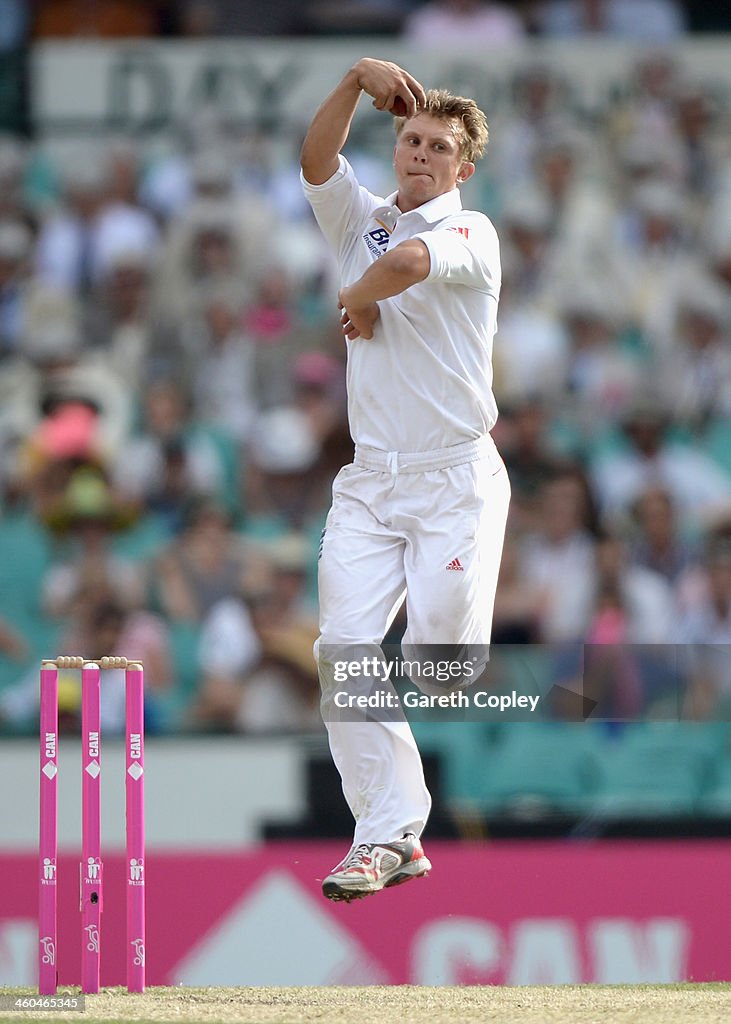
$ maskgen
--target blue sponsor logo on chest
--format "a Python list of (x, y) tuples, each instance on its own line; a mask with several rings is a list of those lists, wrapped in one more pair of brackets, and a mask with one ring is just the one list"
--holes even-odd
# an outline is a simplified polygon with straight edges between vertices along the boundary
[(386, 251), (390, 234), (384, 227), (378, 227), (364, 234), (363, 238), (372, 254), (379, 257)]

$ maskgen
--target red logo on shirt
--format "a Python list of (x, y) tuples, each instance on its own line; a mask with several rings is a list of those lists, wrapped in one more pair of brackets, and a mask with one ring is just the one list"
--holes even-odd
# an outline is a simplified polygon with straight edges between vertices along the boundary
[(460, 558), (454, 558), (446, 567), (447, 570), (456, 571), (464, 571), (463, 567), (459, 559)]
[(454, 226), (447, 229), (461, 234), (468, 240), (470, 230), (468, 227), (460, 226)]

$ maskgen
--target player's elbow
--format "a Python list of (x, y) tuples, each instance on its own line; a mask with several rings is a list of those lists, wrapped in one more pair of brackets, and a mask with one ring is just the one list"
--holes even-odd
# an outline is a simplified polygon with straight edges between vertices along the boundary
[(307, 178), (308, 171), (312, 171), (316, 161), (314, 150), (308, 139), (306, 138), (300, 150), (300, 166), (302, 171), (306, 178)]
[(323, 154), (314, 143), (306, 139), (300, 153), (300, 165), (305, 181), (312, 185), (324, 184), (337, 170), (339, 165), (338, 156), (331, 153)]
[(397, 246), (391, 251), (393, 258), (393, 264), (392, 269), (394, 273), (412, 284), (425, 280), (429, 274), (431, 265), (429, 251), (426, 245), (419, 239), (415, 239), (404, 242)]

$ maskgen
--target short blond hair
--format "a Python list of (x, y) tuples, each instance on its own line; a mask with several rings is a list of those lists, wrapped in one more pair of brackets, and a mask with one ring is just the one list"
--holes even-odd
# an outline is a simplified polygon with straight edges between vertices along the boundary
[[(445, 89), (431, 89), (426, 92), (425, 103), (419, 107), (417, 114), (424, 113), (450, 123), (457, 139), (463, 159), (469, 162), (476, 162), (484, 153), (488, 142), (489, 132), (486, 116), (473, 99), (454, 95)], [(395, 120), (396, 135), (399, 135), (408, 118), (398, 116)]]

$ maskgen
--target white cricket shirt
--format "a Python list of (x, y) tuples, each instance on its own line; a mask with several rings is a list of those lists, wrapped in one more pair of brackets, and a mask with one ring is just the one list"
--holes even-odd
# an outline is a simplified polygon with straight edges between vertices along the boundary
[(359, 185), (350, 165), (341, 155), (339, 170), (321, 186), (302, 181), (320, 228), (337, 256), (343, 287), (355, 282), (380, 255), (407, 239), (420, 238), (429, 250), (431, 265), (428, 277), (399, 295), (379, 301), (380, 315), (372, 339), (348, 341), (347, 391), (350, 430), (354, 442), (388, 452), (424, 452), (476, 439), (490, 431), (498, 416), (492, 389), (492, 350), (501, 278), (498, 236), (492, 224), (484, 214), (462, 209), (458, 188), (440, 196), (405, 214), (395, 206), (396, 193), (386, 198), (377, 197)]

